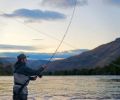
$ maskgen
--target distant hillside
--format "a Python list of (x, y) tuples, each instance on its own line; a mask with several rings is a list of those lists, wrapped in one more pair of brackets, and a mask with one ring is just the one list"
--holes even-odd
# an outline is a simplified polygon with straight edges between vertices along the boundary
[(14, 64), (16, 60), (15, 58), (7, 57), (0, 57), (0, 63), (3, 67)]
[[(2, 57), (0, 59), (0, 75), (12, 75), (13, 71), (13, 65), (15, 64), (16, 60), (16, 58)], [(29, 67), (33, 69), (37, 69), (41, 67), (41, 65), (45, 64), (47, 61), (45, 60), (28, 60), (27, 64), (28, 66)]]
[(104, 44), (94, 49), (83, 53), (78, 55), (67, 58), (67, 59), (55, 61), (50, 64), (48, 69), (49, 71), (64, 70), (69, 70), (76, 69), (89, 68), (100, 67), (104, 67), (104, 66), (109, 64), (111, 62), (116, 59), (120, 56), (120, 38), (116, 39), (116, 40), (106, 44)]
[[(10, 66), (14, 65), (17, 60), (16, 58), (5, 57), (1, 57), (0, 60), (0, 65), (3, 67)], [(46, 63), (48, 61), (46, 60), (29, 60), (28, 59), (27, 64), (30, 68), (37, 69), (41, 66), (39, 65), (42, 65)]]

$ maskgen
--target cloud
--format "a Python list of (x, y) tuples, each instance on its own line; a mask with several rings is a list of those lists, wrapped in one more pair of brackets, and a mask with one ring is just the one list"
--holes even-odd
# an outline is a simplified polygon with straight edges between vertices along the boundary
[(18, 17), (26, 19), (28, 23), (29, 22), (34, 22), (44, 20), (57, 20), (64, 19), (67, 17), (63, 14), (58, 12), (52, 11), (47, 11), (49, 10), (44, 11), (36, 9), (35, 10), (23, 9), (18, 9), (14, 11), (10, 14), (6, 13), (5, 13), (0, 16), (11, 18), (20, 18)]
[(10, 45), (4, 44), (0, 44), (0, 50), (26, 50), (31, 51), (32, 50), (36, 50), (38, 48), (31, 46), (23, 46), (19, 45), (21, 46), (17, 45)]
[(102, 2), (106, 2), (108, 4), (120, 6), (120, 0), (106, 0)]
[(46, 6), (46, 5), (49, 6), (56, 7), (65, 8), (69, 8), (75, 6), (76, 4), (82, 6), (87, 4), (87, 0), (75, 0), (77, 1), (73, 0), (42, 0), (41, 5)]

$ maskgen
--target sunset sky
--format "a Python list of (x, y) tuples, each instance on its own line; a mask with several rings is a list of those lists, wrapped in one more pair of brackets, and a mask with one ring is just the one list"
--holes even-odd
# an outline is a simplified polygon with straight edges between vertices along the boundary
[[(50, 53), (54, 51), (58, 45), (60, 41), (66, 30), (68, 24), (70, 20), (73, 9), (73, 8), (75, 4), (74, 0), (0, 0), (0, 52), (37, 52)], [(112, 41), (117, 38), (120, 37), (120, 0), (78, 0), (77, 3), (75, 14), (67, 36), (64, 41), (63, 45), (60, 47), (59, 51), (62, 51), (78, 49), (92, 49), (102, 44)]]

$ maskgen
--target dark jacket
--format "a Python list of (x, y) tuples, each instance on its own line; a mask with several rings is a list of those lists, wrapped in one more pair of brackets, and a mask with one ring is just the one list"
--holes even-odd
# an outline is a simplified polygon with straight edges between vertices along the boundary
[[(30, 79), (30, 76), (38, 75), (39, 77), (40, 73), (45, 69), (42, 67), (40, 69), (36, 70), (34, 70), (28, 67), (27, 66), (26, 64), (21, 62), (17, 62), (14, 66), (14, 71), (13, 69), (14, 73), (13, 76), (14, 74), (14, 82), (13, 93), (18, 94), (18, 92), (22, 85), (25, 84), (26, 81)], [(20, 93), (21, 94), (28, 94), (27, 84), (28, 85), (29, 84), (29, 80), (26, 85), (24, 87)]]

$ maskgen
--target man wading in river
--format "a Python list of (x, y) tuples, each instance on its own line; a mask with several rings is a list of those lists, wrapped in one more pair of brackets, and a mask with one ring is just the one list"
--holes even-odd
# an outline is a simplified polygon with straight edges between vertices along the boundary
[(13, 73), (14, 77), (14, 81), (13, 92), (13, 100), (27, 100), (28, 91), (27, 86), (28, 85), (30, 80), (36, 80), (37, 76), (41, 78), (41, 74), (40, 73), (44, 70), (46, 66), (43, 66), (37, 70), (30, 69), (30, 68), (26, 66), (27, 59), (26, 55), (22, 54), (21, 54), (17, 57), (18, 61), (15, 63), (14, 68), (14, 75)]

